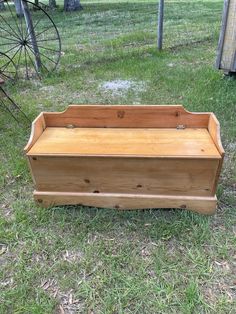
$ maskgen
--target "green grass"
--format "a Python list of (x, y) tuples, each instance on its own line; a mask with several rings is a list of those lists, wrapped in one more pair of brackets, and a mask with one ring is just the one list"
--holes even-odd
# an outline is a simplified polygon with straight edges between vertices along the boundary
[[(189, 2), (168, 2), (166, 8), (167, 21), (165, 30), (167, 34), (166, 47), (175, 46), (160, 53), (155, 49), (155, 2), (94, 3), (86, 1), (83, 12), (67, 14), (57, 11), (52, 13), (61, 34), (64, 53), (58, 71), (39, 81), (19, 81), (14, 85), (7, 84), (6, 89), (32, 120), (42, 110), (63, 110), (71, 103), (140, 104), (182, 104), (190, 111), (214, 111), (220, 121), (223, 144), (227, 152), (217, 194), (219, 199), (217, 214), (207, 217), (181, 210), (120, 211), (72, 206), (44, 209), (37, 207), (32, 200), (33, 185), (22, 150), (28, 139), (31, 130), (22, 123), (18, 125), (6, 112), (0, 111), (0, 313), (64, 313), (91, 313), (236, 313), (235, 293), (236, 251), (236, 198), (235, 194), (236, 174), (236, 122), (236, 80), (223, 77), (222, 73), (214, 68), (215, 56), (220, 20), (221, 1), (196, 1), (190, 6)], [(126, 80), (134, 82), (128, 91), (115, 91), (103, 89), (103, 83), (117, 80)]]

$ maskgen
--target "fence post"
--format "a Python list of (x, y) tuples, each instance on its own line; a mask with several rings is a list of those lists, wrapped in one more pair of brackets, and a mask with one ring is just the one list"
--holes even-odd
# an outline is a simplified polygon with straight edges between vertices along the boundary
[(158, 49), (161, 50), (162, 50), (163, 38), (163, 29), (164, 13), (164, 0), (159, 0), (159, 4), (158, 19), (158, 40), (157, 45), (158, 43)]

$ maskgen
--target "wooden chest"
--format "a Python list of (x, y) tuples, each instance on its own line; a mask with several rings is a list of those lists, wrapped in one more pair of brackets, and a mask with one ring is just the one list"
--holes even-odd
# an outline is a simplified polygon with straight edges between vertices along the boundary
[(220, 127), (214, 113), (190, 113), (181, 106), (136, 106), (72, 105), (63, 113), (45, 112), (41, 113), (32, 124), (32, 133), (25, 150), (36, 189), (34, 193), (35, 200), (43, 206), (49, 207), (54, 205), (77, 204), (99, 207), (123, 209), (168, 208), (179, 208), (192, 210), (201, 213), (209, 214), (214, 212), (216, 207), (216, 188), (222, 164), (224, 153), (220, 138)]

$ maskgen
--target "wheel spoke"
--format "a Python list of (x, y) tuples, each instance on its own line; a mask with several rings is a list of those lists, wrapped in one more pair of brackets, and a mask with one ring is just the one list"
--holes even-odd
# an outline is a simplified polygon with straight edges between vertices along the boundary
[(14, 42), (10, 42), (12, 43), (8, 43), (0, 44), (0, 46), (8, 46), (16, 43)]
[(21, 46), (19, 55), (17, 65), (16, 66), (18, 70), (20, 62), (20, 61), (22, 53), (22, 50), (23, 46)]
[(27, 56), (26, 53), (26, 46), (24, 46), (24, 54), (25, 58), (26, 70), (26, 75), (27, 79), (29, 79), (28, 70)]
[[(36, 27), (40, 22), (43, 18), (45, 16), (41, 16), (39, 20), (38, 20), (33, 26), (34, 31)], [(31, 34), (31, 32), (28, 32), (27, 37), (26, 35), (25, 40), (27, 40), (27, 39)]]
[(26, 51), (34, 68), (37, 75), (39, 76), (39, 74), (34, 61), (32, 59), (28, 50), (27, 49), (26, 47)]
[(17, 34), (17, 32), (12, 28), (10, 24), (8, 24), (5, 18), (1, 15), (0, 16), (5, 23), (12, 31), (15, 35), (17, 39), (20, 39), (19, 34)]
[[(45, 42), (55, 40), (59, 40), (58, 36), (57, 38), (53, 38), (43, 39), (39, 40), (41, 39), (37, 40), (37, 44), (39, 42)], [(33, 42), (29, 41), (30, 44), (33, 44), (31, 43)]]
[[(47, 56), (45, 55), (41, 52), (40, 51), (40, 55), (44, 56), (46, 58), (55, 64), (58, 64), (56, 62)], [(27, 45), (34, 54), (35, 56), (35, 54), (32, 48), (30, 47), (32, 46)]]
[(49, 27), (37, 34), (36, 35), (35, 33), (36, 37), (40, 37), (39, 36), (52, 28), (53, 28), (55, 27), (51, 25), (50, 27)]
[[(48, 73), (49, 73), (49, 71), (46, 66), (45, 66), (43, 62), (41, 62), (41, 66), (45, 68)], [(31, 47), (29, 46), (28, 46), (30, 50), (31, 50), (34, 55), (35, 55), (35, 53)], [(40, 56), (42, 54), (41, 52)]]
[(8, 71), (4, 71), (4, 73), (13, 74), (17, 73), (16, 72)]
[(43, 49), (55, 52), (59, 53), (60, 51), (59, 50), (55, 50), (51, 48), (44, 47), (39, 45), (37, 45), (38, 47)]
[[(42, 73), (49, 73), (55, 69), (58, 63), (61, 53), (61, 46), (60, 37), (56, 26), (51, 18), (45, 10), (33, 3), (27, 0), (20, 0), (22, 5), (23, 16), (18, 18), (15, 9), (14, 0), (2, 0), (5, 2), (8, 15), (5, 16), (0, 13), (0, 50), (3, 50), (11, 56), (12, 64), (7, 59), (0, 63), (0, 73), (3, 72), (4, 78), (16, 77), (17, 69), (19, 69), (19, 73), (23, 74), (25, 78), (30, 79), (32, 75), (38, 75), (40, 78)], [(33, 20), (30, 28), (24, 18), (26, 5), (30, 9)], [(42, 64), (37, 67), (37, 57), (41, 56), (42, 60)], [(34, 40), (36, 41), (37, 49), (34, 49)], [(32, 8), (37, 8), (37, 12), (31, 11)]]
[(47, 56), (41, 52), (40, 51), (40, 55), (42, 55), (43, 56), (56, 65), (57, 63), (57, 62)]
[[(17, 45), (16, 45), (8, 50), (4, 52), (6, 54), (13, 50), (20, 45), (18, 43)], [(20, 46), (20, 47), (21, 47), (22, 46)]]
[[(34, 68), (38, 76), (39, 76), (39, 71), (36, 67), (34, 62), (33, 62), (31, 57), (30, 56), (28, 50), (27, 52), (30, 58), (32, 63), (33, 63)], [(33, 55), (36, 57), (36, 55), (33, 49), (28, 45), (27, 46)], [(41, 65), (42, 67), (42, 62)]]
[(0, 67), (0, 71), (1, 71), (5, 70), (12, 61), (11, 60), (7, 62), (7, 63)]
[[(28, 121), (30, 122), (29, 118), (27, 116), (21, 109), (12, 99), (13, 98), (10, 98), (8, 94), (0, 87), (1, 90), (5, 96), (10, 102), (12, 107), (13, 107), (14, 110), (16, 110), (22, 114), (27, 120)], [(18, 122), (18, 121), (8, 106), (2, 101), (1, 101), (5, 109), (12, 115), (14, 119)]]
[(17, 54), (21, 48), (23, 46), (19, 47), (12, 57), (11, 59), (12, 61)]
[(4, 71), (4, 73), (2, 72), (1, 71), (1, 76), (6, 78), (7, 79), (12, 79), (10, 76), (6, 75)]
[(5, 64), (3, 64), (0, 68), (0, 76), (13, 79), (16, 75), (16, 68), (14, 62), (8, 56), (4, 54), (0, 54), (0, 59), (2, 56), (3, 62), (5, 57)]
[[(13, 40), (13, 38), (6, 37), (0, 34), (0, 38), (6, 39), (9, 40)], [(20, 41), (20, 38), (19, 40), (15, 40), (15, 43)]]
[(19, 27), (16, 20), (16, 16), (15, 18), (12, 12), (11, 8), (8, 1), (6, 1), (7, 3), (7, 5), (10, 11), (12, 17), (15, 22), (15, 23), (20, 35), (21, 35), (21, 39), (23, 39), (23, 37)]
[[(2, 30), (9, 34), (11, 36), (12, 36), (18, 40), (19, 40), (21, 39), (14, 34), (10, 32), (4, 28), (0, 26), (0, 30)], [(4, 38), (4, 37), (3, 36), (3, 38)]]
[[(6, 111), (10, 113), (10, 114), (14, 119), (17, 123), (19, 121), (17, 119), (8, 107), (3, 101), (1, 101), (2, 105), (5, 109)], [(6, 96), (7, 98), (9, 97), (7, 96)]]
[(49, 71), (47, 67), (42, 63), (42, 65), (46, 70), (49, 74)]

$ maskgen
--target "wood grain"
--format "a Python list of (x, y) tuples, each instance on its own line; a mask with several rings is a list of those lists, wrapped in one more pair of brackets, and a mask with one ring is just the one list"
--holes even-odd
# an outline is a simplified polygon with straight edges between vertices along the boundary
[(84, 155), (89, 156), (112, 156), (163, 157), (184, 157), (213, 158), (220, 159), (220, 155), (207, 129), (197, 129), (190, 128), (182, 130), (173, 129), (154, 129), (102, 128), (77, 128), (73, 129), (51, 127), (46, 129), (28, 153), (29, 156), (51, 155), (72, 156)]
[(216, 66), (219, 70), (221, 67), (222, 56), (224, 48), (225, 34), (227, 26), (228, 15), (229, 7), (230, 0), (224, 0), (224, 5), (222, 17), (222, 22), (220, 34), (217, 51), (217, 52)]
[(219, 160), (214, 159), (210, 160), (206, 159), (166, 159), (144, 158), (86, 157), (30, 157), (30, 161), (36, 182), (36, 189), (40, 191), (75, 192), (114, 193), (148, 194), (179, 195), (213, 196), (212, 188), (219, 163)]
[(220, 129), (220, 124), (218, 120), (217, 119), (214, 114), (212, 114), (209, 119), (208, 128), (209, 133), (213, 140), (213, 141), (219, 152), (222, 157), (224, 156), (225, 152), (221, 142)]
[(125, 209), (148, 208), (186, 208), (202, 213), (213, 213), (216, 205), (215, 191), (221, 169), (224, 152), (220, 138), (220, 125), (213, 113), (192, 113), (187, 111), (181, 106), (125, 106), (79, 105), (70, 107), (63, 113), (41, 113), (33, 123), (30, 140), (25, 148), (36, 187), (35, 198), (41, 205), (48, 206), (80, 203), (84, 205)]
[(236, 50), (236, 25), (235, 15), (236, 9), (236, 1), (234, 0), (224, 0), (224, 6), (222, 24), (222, 29), (221, 31), (218, 50), (219, 50), (217, 61), (217, 66), (218, 64), (219, 68), (223, 69), (227, 72), (235, 72), (236, 70), (234, 62), (234, 58)]
[(179, 125), (184, 125), (187, 127), (201, 128), (203, 127), (207, 128), (210, 113), (191, 113), (187, 111), (180, 105), (171, 106), (171, 105), (164, 106), (156, 105), (139, 106), (133, 105), (70, 105), (66, 111), (59, 113), (44, 113), (45, 120), (48, 127), (61, 127), (69, 125), (73, 125), (77, 127), (85, 127), (89, 128), (96, 127), (102, 127), (113, 128), (117, 127), (126, 128), (175, 128)]
[(46, 127), (44, 116), (44, 115), (42, 112), (32, 123), (31, 129), (31, 133), (30, 138), (27, 144), (24, 149), (24, 152), (27, 153), (31, 148), (36, 143), (38, 139), (42, 134)]
[(214, 214), (216, 207), (216, 197), (193, 197), (153, 195), (115, 194), (102, 194), (80, 193), (75, 193), (43, 192), (34, 191), (34, 196), (36, 201), (40, 206), (49, 207), (67, 204), (73, 205), (77, 204), (87, 206), (91, 206), (107, 208), (113, 208), (122, 210), (127, 209), (136, 209), (159, 208), (177, 208), (186, 209), (203, 214)]
[(209, 133), (213, 140), (221, 156), (216, 174), (214, 183), (213, 188), (213, 193), (216, 193), (217, 185), (220, 175), (223, 164), (223, 163), (225, 152), (221, 142), (220, 129), (220, 124), (214, 114), (213, 113), (210, 117), (209, 121), (208, 128)]

